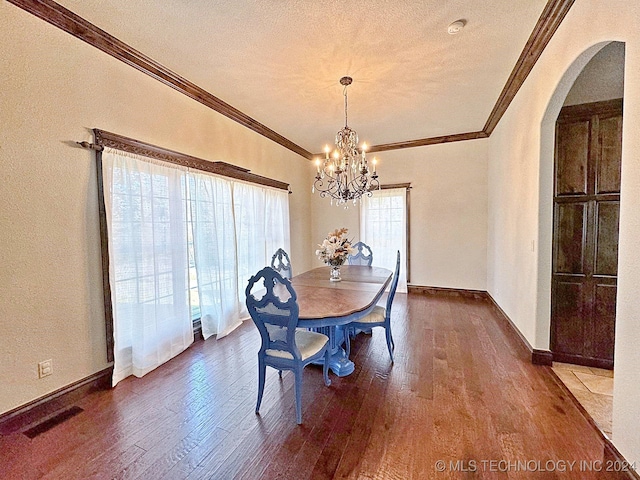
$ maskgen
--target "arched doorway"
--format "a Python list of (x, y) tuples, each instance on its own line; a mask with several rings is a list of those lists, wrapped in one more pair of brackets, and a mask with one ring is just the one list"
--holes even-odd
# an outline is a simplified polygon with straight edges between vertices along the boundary
[[(613, 368), (614, 330), (616, 299), (617, 256), (624, 58), (624, 44), (617, 42), (603, 42), (585, 51), (565, 73), (548, 105), (542, 125), (540, 174), (539, 263), (538, 298), (539, 314), (538, 337), (545, 336), (555, 361), (567, 362), (586, 366), (560, 375), (566, 385), (584, 389), (576, 397), (582, 402), (589, 397), (588, 374), (593, 372), (606, 376), (606, 372), (595, 367)], [(602, 419), (590, 412), (604, 431), (611, 432), (610, 407)], [(610, 396), (596, 399), (599, 406), (612, 403), (612, 378)]]

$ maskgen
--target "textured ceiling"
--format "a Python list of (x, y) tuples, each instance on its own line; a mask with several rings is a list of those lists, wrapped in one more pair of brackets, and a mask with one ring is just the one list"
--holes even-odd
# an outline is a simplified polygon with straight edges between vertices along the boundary
[[(481, 130), (545, 5), (545, 0), (221, 0), (57, 0), (60, 4), (311, 152), (320, 152), (344, 124), (342, 87), (338, 84), (341, 76), (350, 75), (355, 80), (349, 88), (349, 123), (368, 144), (380, 144)], [(468, 23), (459, 35), (447, 35), (447, 24), (462, 18)]]

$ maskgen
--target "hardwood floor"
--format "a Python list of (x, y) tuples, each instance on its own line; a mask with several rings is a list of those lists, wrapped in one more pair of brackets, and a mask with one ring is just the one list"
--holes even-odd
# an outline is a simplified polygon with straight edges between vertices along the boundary
[(511, 478), (562, 478), (591, 479), (628, 478), (614, 472), (605, 472), (604, 442), (545, 366), (533, 366), (509, 332), (503, 331), (488, 301), (451, 296), (398, 294), (394, 303), (392, 325), (396, 345), (395, 364), (391, 365), (382, 329), (375, 329), (372, 336), (359, 335), (351, 347), (356, 369), (348, 378), (331, 377), (332, 386), (324, 387), (320, 367), (307, 367), (304, 374), (303, 425), (296, 425), (292, 374), (286, 372), (280, 381), (276, 371), (269, 368), (260, 416), (254, 414), (257, 386), (257, 354), (260, 336), (250, 321), (224, 339), (195, 343), (189, 350), (141, 379), (130, 377), (111, 390), (95, 393), (75, 404), (84, 410), (31, 440), (22, 432), (0, 437), (0, 479), (85, 479), (89, 478), (196, 479), (292, 479), (355, 478), (384, 479)]

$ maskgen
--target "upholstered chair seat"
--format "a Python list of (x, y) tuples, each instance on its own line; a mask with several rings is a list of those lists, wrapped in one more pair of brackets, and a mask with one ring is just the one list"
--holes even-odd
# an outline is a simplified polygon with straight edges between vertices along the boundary
[(358, 320), (358, 323), (381, 323), (385, 321), (386, 313), (386, 308), (380, 305), (376, 305), (371, 313), (362, 318)]
[[(310, 357), (318, 353), (326, 345), (329, 339), (325, 334), (305, 330), (297, 329), (295, 335), (295, 342), (300, 352), (301, 360), (305, 360)], [(266, 349), (266, 355), (289, 359), (293, 359), (293, 355), (287, 351), (282, 350)]]

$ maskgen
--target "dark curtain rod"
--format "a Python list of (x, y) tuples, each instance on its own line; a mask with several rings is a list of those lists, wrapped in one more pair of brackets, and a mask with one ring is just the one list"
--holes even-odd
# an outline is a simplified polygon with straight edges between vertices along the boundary
[(90, 143), (86, 141), (81, 141), (83, 142), (74, 142), (78, 145), (84, 148), (93, 150), (98, 151), (103, 151), (104, 147), (103, 146), (92, 143)]

